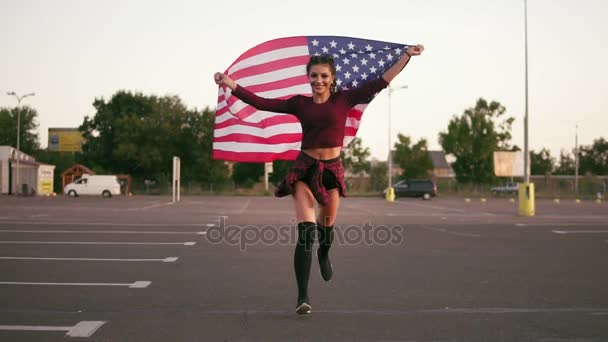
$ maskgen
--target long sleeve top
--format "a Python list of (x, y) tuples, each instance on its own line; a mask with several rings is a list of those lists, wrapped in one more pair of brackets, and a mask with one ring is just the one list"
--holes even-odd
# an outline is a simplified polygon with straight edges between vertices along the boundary
[(388, 86), (383, 77), (363, 83), (360, 87), (331, 94), (328, 100), (323, 103), (314, 103), (312, 96), (296, 95), (286, 99), (269, 99), (260, 97), (239, 85), (232, 94), (248, 104), (260, 110), (291, 114), (298, 118), (302, 127), (302, 149), (337, 147), (343, 145), (345, 124), (349, 110), (358, 104), (367, 103), (372, 96)]

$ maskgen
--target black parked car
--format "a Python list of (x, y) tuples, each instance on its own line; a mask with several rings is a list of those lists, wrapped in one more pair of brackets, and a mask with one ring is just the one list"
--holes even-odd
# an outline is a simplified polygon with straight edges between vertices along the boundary
[[(437, 189), (436, 185), (432, 180), (424, 179), (413, 179), (411, 180), (402, 180), (394, 184), (395, 197), (420, 197), (426, 200), (437, 195)], [(387, 192), (385, 190), (384, 194)]]

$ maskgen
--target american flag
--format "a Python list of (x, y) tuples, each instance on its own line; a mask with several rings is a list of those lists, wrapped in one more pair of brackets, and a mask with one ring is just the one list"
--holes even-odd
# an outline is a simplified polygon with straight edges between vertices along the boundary
[[(267, 98), (288, 98), (294, 95), (312, 95), (306, 72), (306, 66), (311, 56), (325, 54), (333, 56), (336, 66), (336, 81), (339, 88), (345, 90), (358, 87), (364, 82), (381, 77), (384, 71), (397, 62), (409, 45), (341, 36), (300, 36), (271, 40), (255, 46), (243, 54), (224, 72), (236, 82), (259, 96)], [(298, 119), (294, 115), (260, 111), (231, 95), (231, 89), (220, 86), (215, 121), (213, 149), (213, 158), (241, 162), (267, 162), (280, 159), (289, 160), (295, 159), (300, 150), (302, 133)], [(368, 103), (353, 107), (347, 116), (343, 146), (347, 146), (356, 135), (364, 111)]]

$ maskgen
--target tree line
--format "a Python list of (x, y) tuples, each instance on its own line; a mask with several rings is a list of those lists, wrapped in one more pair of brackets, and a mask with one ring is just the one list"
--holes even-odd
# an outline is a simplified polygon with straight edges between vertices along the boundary
[[(216, 185), (216, 189), (228, 185), (249, 186), (257, 182), (264, 172), (262, 163), (234, 163), (232, 177), (228, 176), (227, 162), (211, 159), (215, 113), (207, 107), (201, 110), (188, 108), (178, 96), (158, 96), (119, 90), (108, 100), (99, 97), (93, 101), (94, 114), (85, 117), (79, 128), (86, 140), (80, 153), (49, 152), (41, 149), (37, 129), (37, 110), (27, 106), (20, 107), (21, 117), (20, 141), (22, 150), (43, 162), (56, 165), (56, 184), (61, 184), (58, 176), (66, 169), (76, 163), (84, 164), (99, 173), (130, 174), (136, 181), (168, 182), (171, 177), (173, 156), (180, 156), (182, 164), (182, 181)], [(438, 142), (446, 154), (453, 156), (454, 161), (451, 165), (459, 183), (490, 183), (496, 180), (493, 170), (493, 151), (517, 151), (521, 148), (511, 143), (511, 128), (515, 119), (506, 115), (506, 108), (498, 102), (479, 99), (474, 106), (451, 118), (445, 130), (438, 134)], [(404, 170), (401, 178), (427, 178), (433, 166), (428, 154), (428, 144), (426, 139), (414, 141), (408, 136), (399, 133), (393, 147), (393, 162)], [(352, 175), (367, 173), (370, 177), (373, 188), (380, 189), (386, 184), (387, 170), (386, 162), (371, 163), (369, 150), (359, 137), (343, 150), (342, 156), (345, 167)], [(562, 150), (558, 158), (552, 157), (548, 149), (531, 150), (531, 174), (574, 174), (575, 153)], [(580, 174), (608, 175), (608, 142), (601, 136), (590, 145), (580, 147), (578, 153)], [(0, 108), (0, 145), (16, 145), (17, 108)], [(278, 183), (291, 165), (291, 161), (275, 161), (270, 179), (271, 183)]]

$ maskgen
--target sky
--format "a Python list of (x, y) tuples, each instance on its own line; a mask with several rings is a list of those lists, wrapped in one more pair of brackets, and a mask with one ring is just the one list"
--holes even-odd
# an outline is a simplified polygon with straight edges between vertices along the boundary
[[(14, 107), (18, 101), (6, 91), (37, 94), (21, 102), (38, 110), (39, 134), (43, 148), (47, 145), (48, 127), (76, 127), (95, 113), (92, 103), (97, 98), (109, 99), (119, 90), (137, 91), (149, 95), (178, 95), (189, 108), (216, 108), (217, 90), (212, 77), (214, 72), (223, 71), (242, 53), (259, 43), (279, 37), (310, 35), (336, 35), (424, 45), (424, 55), (415, 58), (392, 83), (393, 87), (408, 86), (392, 94), (391, 137), (393, 144), (399, 132), (416, 140), (426, 138), (430, 149), (440, 149), (438, 133), (446, 130), (450, 119), (475, 105), (479, 98), (500, 102), (514, 119), (512, 144), (524, 146), (525, 81), (524, 0), (378, 0), (372, 1), (350, 0), (318, 1), (268, 0), (195, 1), (119, 0), (90, 1), (80, 0), (0, 0), (0, 107)], [(536, 150), (547, 147), (556, 158), (562, 149), (569, 152), (574, 148), (577, 124), (579, 144), (589, 145), (599, 137), (608, 137), (608, 0), (528, 0), (529, 116), (529, 148)], [(385, 90), (366, 109), (358, 135), (375, 158), (386, 159), (388, 148), (388, 98)]]

